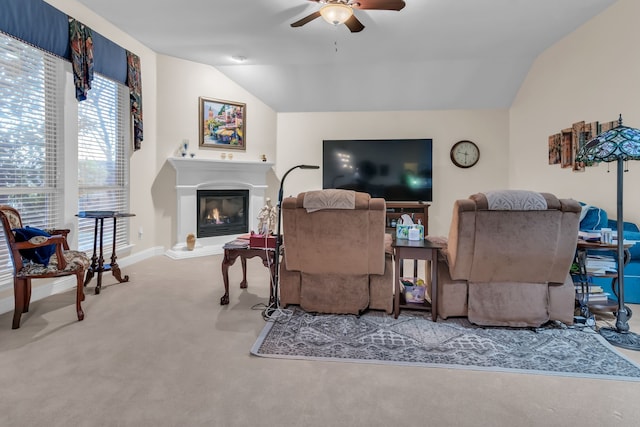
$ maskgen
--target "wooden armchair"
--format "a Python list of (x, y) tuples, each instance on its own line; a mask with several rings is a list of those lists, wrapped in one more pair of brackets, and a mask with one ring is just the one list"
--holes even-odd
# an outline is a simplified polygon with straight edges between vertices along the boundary
[[(19, 212), (10, 206), (0, 205), (0, 216), (14, 269), (14, 291), (15, 307), (12, 328), (16, 329), (20, 327), (20, 321), (22, 313), (28, 312), (31, 296), (31, 279), (38, 279), (75, 275), (77, 283), (76, 300), (76, 309), (78, 320), (83, 320), (84, 314), (80, 304), (84, 299), (83, 284), (85, 272), (91, 262), (83, 252), (69, 250), (66, 237), (70, 230), (50, 230), (25, 240), (23, 230), (29, 230), (24, 228)], [(25, 255), (35, 254), (38, 248), (44, 248), (45, 253), (50, 245), (55, 245), (55, 252), (41, 263), (33, 261), (34, 258), (40, 260), (42, 252), (28, 259)]]

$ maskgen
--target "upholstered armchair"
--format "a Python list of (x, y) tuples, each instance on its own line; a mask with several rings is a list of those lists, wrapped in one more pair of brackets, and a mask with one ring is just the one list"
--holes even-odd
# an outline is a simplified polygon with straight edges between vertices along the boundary
[(465, 316), (472, 322), (480, 325), (521, 327), (541, 325), (550, 320), (557, 320), (567, 324), (573, 323), (574, 305), (574, 288), (569, 272), (575, 254), (581, 207), (577, 201), (557, 198), (553, 194), (513, 190), (479, 193), (455, 202), (447, 245), (438, 262), (438, 313), (442, 318)]
[(282, 217), (284, 248), (284, 256), (280, 268), (280, 299), (283, 306), (294, 304), (310, 312), (359, 314), (368, 308), (385, 311), (391, 314), (393, 302), (393, 276), (390, 249), (391, 237), (385, 234), (385, 200), (380, 198), (372, 198), (366, 193), (344, 190), (322, 190), (304, 193), (284, 199), (282, 203)]
[(70, 250), (67, 241), (68, 230), (42, 230), (35, 228), (23, 227), (22, 220), (18, 211), (10, 206), (0, 205), (0, 218), (13, 266), (14, 295), (15, 305), (12, 328), (16, 329), (20, 327), (21, 315), (29, 311), (31, 295), (31, 283), (32, 279), (52, 278), (72, 275), (76, 275), (76, 312), (79, 322), (85, 317), (80, 303), (85, 299), (83, 289), (84, 274), (89, 265), (89, 259), (84, 253)]

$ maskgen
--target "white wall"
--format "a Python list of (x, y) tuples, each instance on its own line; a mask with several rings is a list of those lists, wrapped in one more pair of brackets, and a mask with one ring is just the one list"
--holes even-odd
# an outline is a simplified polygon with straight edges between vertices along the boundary
[[(141, 57), (144, 118), (144, 139), (141, 150), (131, 154), (131, 211), (137, 215), (131, 220), (131, 241), (135, 244), (132, 255), (158, 247), (170, 248), (176, 241), (174, 219), (176, 215), (175, 174), (165, 160), (174, 154), (182, 139), (188, 138), (197, 156), (213, 158), (225, 150), (198, 150), (198, 96), (242, 102), (247, 103), (247, 151), (233, 153), (236, 159), (257, 160), (262, 153), (276, 163), (276, 171), (269, 178), (269, 197), (275, 199), (281, 175), (292, 166), (301, 163), (322, 164), (322, 139), (432, 138), (434, 142), (434, 198), (430, 208), (430, 234), (447, 235), (454, 201), (479, 191), (504, 188), (517, 188), (552, 192), (561, 197), (570, 197), (603, 207), (615, 217), (615, 166), (609, 174), (605, 164), (580, 173), (548, 165), (548, 136), (578, 121), (611, 121), (621, 112), (628, 126), (640, 128), (640, 59), (636, 54), (640, 31), (635, 19), (640, 15), (640, 0), (621, 0), (546, 51), (536, 60), (509, 110), (318, 113), (276, 113), (255, 97), (210, 66), (158, 55), (75, 0), (46, 0), (51, 5), (76, 18), (111, 40)], [(640, 198), (634, 196), (640, 181), (640, 162), (631, 162), (625, 177), (625, 219), (640, 223)], [(474, 140), (481, 149), (480, 163), (471, 169), (458, 169), (449, 161), (451, 145), (462, 139)], [(321, 171), (297, 170), (286, 180), (285, 195), (321, 188)], [(140, 227), (144, 230), (142, 239), (137, 238)]]
[[(75, 0), (44, 0), (54, 7), (82, 22), (97, 32), (140, 57), (143, 94), (144, 138), (141, 150), (131, 153), (130, 160), (131, 171), (130, 210), (137, 216), (130, 218), (130, 239), (134, 246), (130, 252), (118, 253), (119, 257), (130, 256), (119, 260), (121, 266), (159, 252), (157, 247), (170, 248), (175, 242), (176, 192), (174, 171), (165, 163), (168, 157), (174, 155), (179, 143), (185, 138), (190, 139), (194, 153), (200, 157), (218, 157), (221, 150), (201, 150), (197, 149), (198, 131), (198, 96), (242, 102), (247, 104), (247, 151), (234, 151), (234, 159), (257, 160), (264, 153), (270, 161), (275, 158), (276, 113), (255, 97), (224, 76), (213, 67), (158, 55), (154, 52)], [(75, 287), (74, 280), (60, 280), (53, 283), (43, 281), (34, 283), (34, 300)], [(0, 313), (13, 310), (13, 289), (0, 290)], [(277, 181), (273, 171), (269, 178), (277, 192)], [(142, 229), (141, 239), (137, 233)]]
[[(197, 158), (220, 158), (221, 153), (233, 154), (233, 159), (228, 161), (244, 160), (259, 161), (262, 154), (272, 161), (275, 157), (276, 135), (276, 113), (261, 101), (225, 76), (213, 67), (167, 56), (159, 55), (157, 59), (157, 101), (158, 121), (157, 156), (155, 164), (155, 177), (151, 190), (154, 205), (157, 213), (156, 244), (169, 248), (178, 242), (183, 240), (186, 236), (176, 236), (176, 210), (175, 171), (167, 162), (167, 158), (178, 155), (177, 150), (183, 139), (189, 139), (189, 151), (195, 153)], [(201, 97), (246, 103), (246, 151), (211, 148), (199, 148), (199, 99)], [(276, 181), (273, 171), (271, 182)]]
[[(432, 234), (447, 234), (453, 200), (480, 191), (502, 188), (519, 188), (553, 192), (562, 197), (571, 197), (604, 207), (615, 215), (615, 175), (604, 164), (580, 174), (546, 164), (548, 136), (578, 121), (612, 121), (622, 112), (627, 125), (640, 127), (640, 109), (637, 102), (639, 88), (640, 62), (634, 53), (640, 34), (633, 17), (640, 16), (640, 1), (620, 0), (607, 10), (546, 51), (535, 61), (510, 110), (380, 112), (368, 113), (275, 113), (256, 98), (209, 66), (157, 55), (74, 0), (48, 0), (52, 5), (77, 18), (120, 45), (140, 55), (142, 60), (145, 136), (142, 150), (131, 154), (132, 186), (131, 210), (138, 215), (132, 220), (132, 240), (137, 244), (133, 252), (159, 245), (170, 247), (174, 242), (175, 193), (173, 171), (166, 165), (166, 158), (174, 154), (182, 139), (187, 138), (195, 149), (198, 137), (198, 97), (203, 96), (247, 103), (247, 152), (233, 152), (237, 159), (257, 159), (262, 153), (276, 162), (276, 172), (270, 182), (269, 196), (276, 197), (278, 178), (290, 167), (299, 163), (321, 164), (321, 143), (323, 139), (370, 138), (432, 138), (434, 142), (434, 200), (430, 209), (430, 230)], [(478, 165), (468, 170), (456, 168), (449, 160), (450, 145), (461, 139), (471, 139), (481, 147), (481, 158)], [(640, 199), (634, 200), (633, 193), (640, 179), (640, 163), (632, 162), (625, 178), (625, 209), (627, 218), (640, 222)], [(286, 182), (285, 194), (321, 188), (321, 171), (295, 171)], [(218, 157), (221, 150), (197, 150), (196, 155), (202, 157)], [(141, 242), (136, 236), (140, 225), (146, 230)]]
[[(510, 137), (509, 175), (511, 187), (529, 186), (537, 190), (550, 190), (560, 196), (574, 198), (606, 209), (610, 217), (616, 217), (616, 164), (611, 162), (609, 174), (607, 164), (589, 168), (584, 172), (573, 172), (558, 165), (548, 165), (548, 136), (583, 120), (587, 122), (616, 120), (621, 112), (626, 126), (640, 128), (640, 59), (637, 54), (640, 29), (636, 21), (640, 13), (640, 2), (636, 0), (620, 0), (608, 9), (585, 24), (539, 56), (533, 65), (510, 110)], [(629, 172), (624, 174), (624, 219), (640, 223), (640, 199), (636, 196), (640, 181), (640, 162), (629, 162)]]
[[(433, 235), (448, 235), (453, 203), (457, 198), (465, 198), (474, 192), (506, 188), (508, 181), (508, 110), (487, 110), (465, 111), (454, 111), (370, 112), (340, 113), (278, 113), (276, 172), (279, 178), (291, 167), (301, 163), (322, 165), (322, 140), (327, 139), (382, 139), (405, 138), (433, 138), (434, 174), (434, 199), (429, 209), (429, 233)], [(284, 192), (285, 196), (322, 188), (322, 170), (296, 170), (286, 179)], [(481, 151), (480, 162), (470, 169), (460, 169), (450, 162), (450, 150), (453, 143), (467, 138), (477, 143)]]
[[(246, 103), (247, 151), (232, 151), (236, 160), (258, 160), (263, 153), (272, 161), (275, 157), (276, 113), (254, 96), (227, 78), (213, 67), (157, 54), (88, 9), (76, 0), (45, 0), (51, 5), (81, 21), (107, 38), (140, 56), (142, 71), (144, 134), (142, 149), (131, 154), (131, 189), (130, 210), (137, 215), (131, 219), (131, 240), (135, 245), (132, 254), (160, 246), (169, 249), (176, 241), (175, 231), (176, 203), (174, 170), (166, 163), (168, 157), (175, 155), (179, 144), (185, 138), (190, 140), (190, 149), (199, 157), (218, 158), (223, 150), (198, 148), (198, 96)], [(275, 174), (271, 174), (270, 181), (276, 186)], [(142, 239), (137, 235), (141, 227), (143, 231)]]
[[(275, 154), (276, 113), (253, 95), (229, 79), (214, 67), (159, 54), (157, 63), (158, 71), (158, 127), (159, 131), (158, 146), (158, 160), (162, 162), (169, 156), (174, 156), (182, 140), (186, 138), (190, 141), (189, 151), (194, 152), (197, 157), (219, 159), (222, 153), (234, 155), (233, 160), (245, 160), (258, 161), (263, 153), (269, 158), (273, 158)], [(246, 150), (232, 150), (220, 148), (198, 148), (199, 128), (199, 99), (201, 97), (246, 103)]]

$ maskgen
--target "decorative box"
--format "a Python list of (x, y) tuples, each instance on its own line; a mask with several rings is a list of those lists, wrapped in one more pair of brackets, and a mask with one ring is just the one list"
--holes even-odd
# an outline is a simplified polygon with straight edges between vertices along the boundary
[(426, 286), (420, 286), (414, 285), (419, 278), (401, 278), (402, 292), (405, 298), (406, 303), (423, 303), (425, 300), (425, 296)]
[(276, 237), (272, 235), (254, 234), (252, 233), (250, 236), (249, 248), (266, 248), (275, 249), (276, 245)]

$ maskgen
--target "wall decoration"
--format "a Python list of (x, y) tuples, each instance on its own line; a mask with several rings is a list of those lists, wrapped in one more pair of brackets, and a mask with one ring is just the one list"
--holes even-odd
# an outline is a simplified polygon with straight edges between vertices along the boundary
[(585, 165), (583, 162), (579, 162), (575, 161), (577, 155), (580, 148), (586, 141), (584, 138), (584, 134), (585, 122), (581, 121), (573, 124), (572, 127), (572, 153), (571, 158), (572, 156), (573, 162), (572, 160), (573, 171), (578, 172), (583, 172), (585, 169)]
[(557, 164), (561, 164), (561, 134), (560, 133), (549, 136), (549, 165)]
[[(583, 137), (583, 141), (579, 146), (581, 147), (587, 142), (594, 138), (600, 133), (599, 124), (597, 121), (586, 124), (584, 130), (582, 137)], [(589, 167), (597, 166), (600, 163), (593, 162), (589, 163), (584, 164)]]
[(598, 166), (598, 163), (575, 162), (575, 157), (583, 145), (600, 134), (617, 126), (619, 121), (614, 120), (602, 123), (596, 121), (588, 123), (584, 121), (576, 122), (569, 128), (564, 129), (559, 133), (550, 135), (548, 139), (548, 161), (549, 165), (560, 164), (561, 168), (569, 168), (576, 172), (584, 171), (586, 167)]
[(202, 148), (216, 148), (246, 150), (246, 104), (242, 103), (200, 97), (199, 100), (199, 146)]
[(564, 168), (572, 167), (573, 162), (572, 139), (572, 128), (562, 130), (561, 135), (561, 167)]
[(602, 133), (612, 129), (618, 125), (618, 121), (617, 120), (613, 120), (615, 121), (605, 122), (600, 124), (600, 128), (598, 133)]

